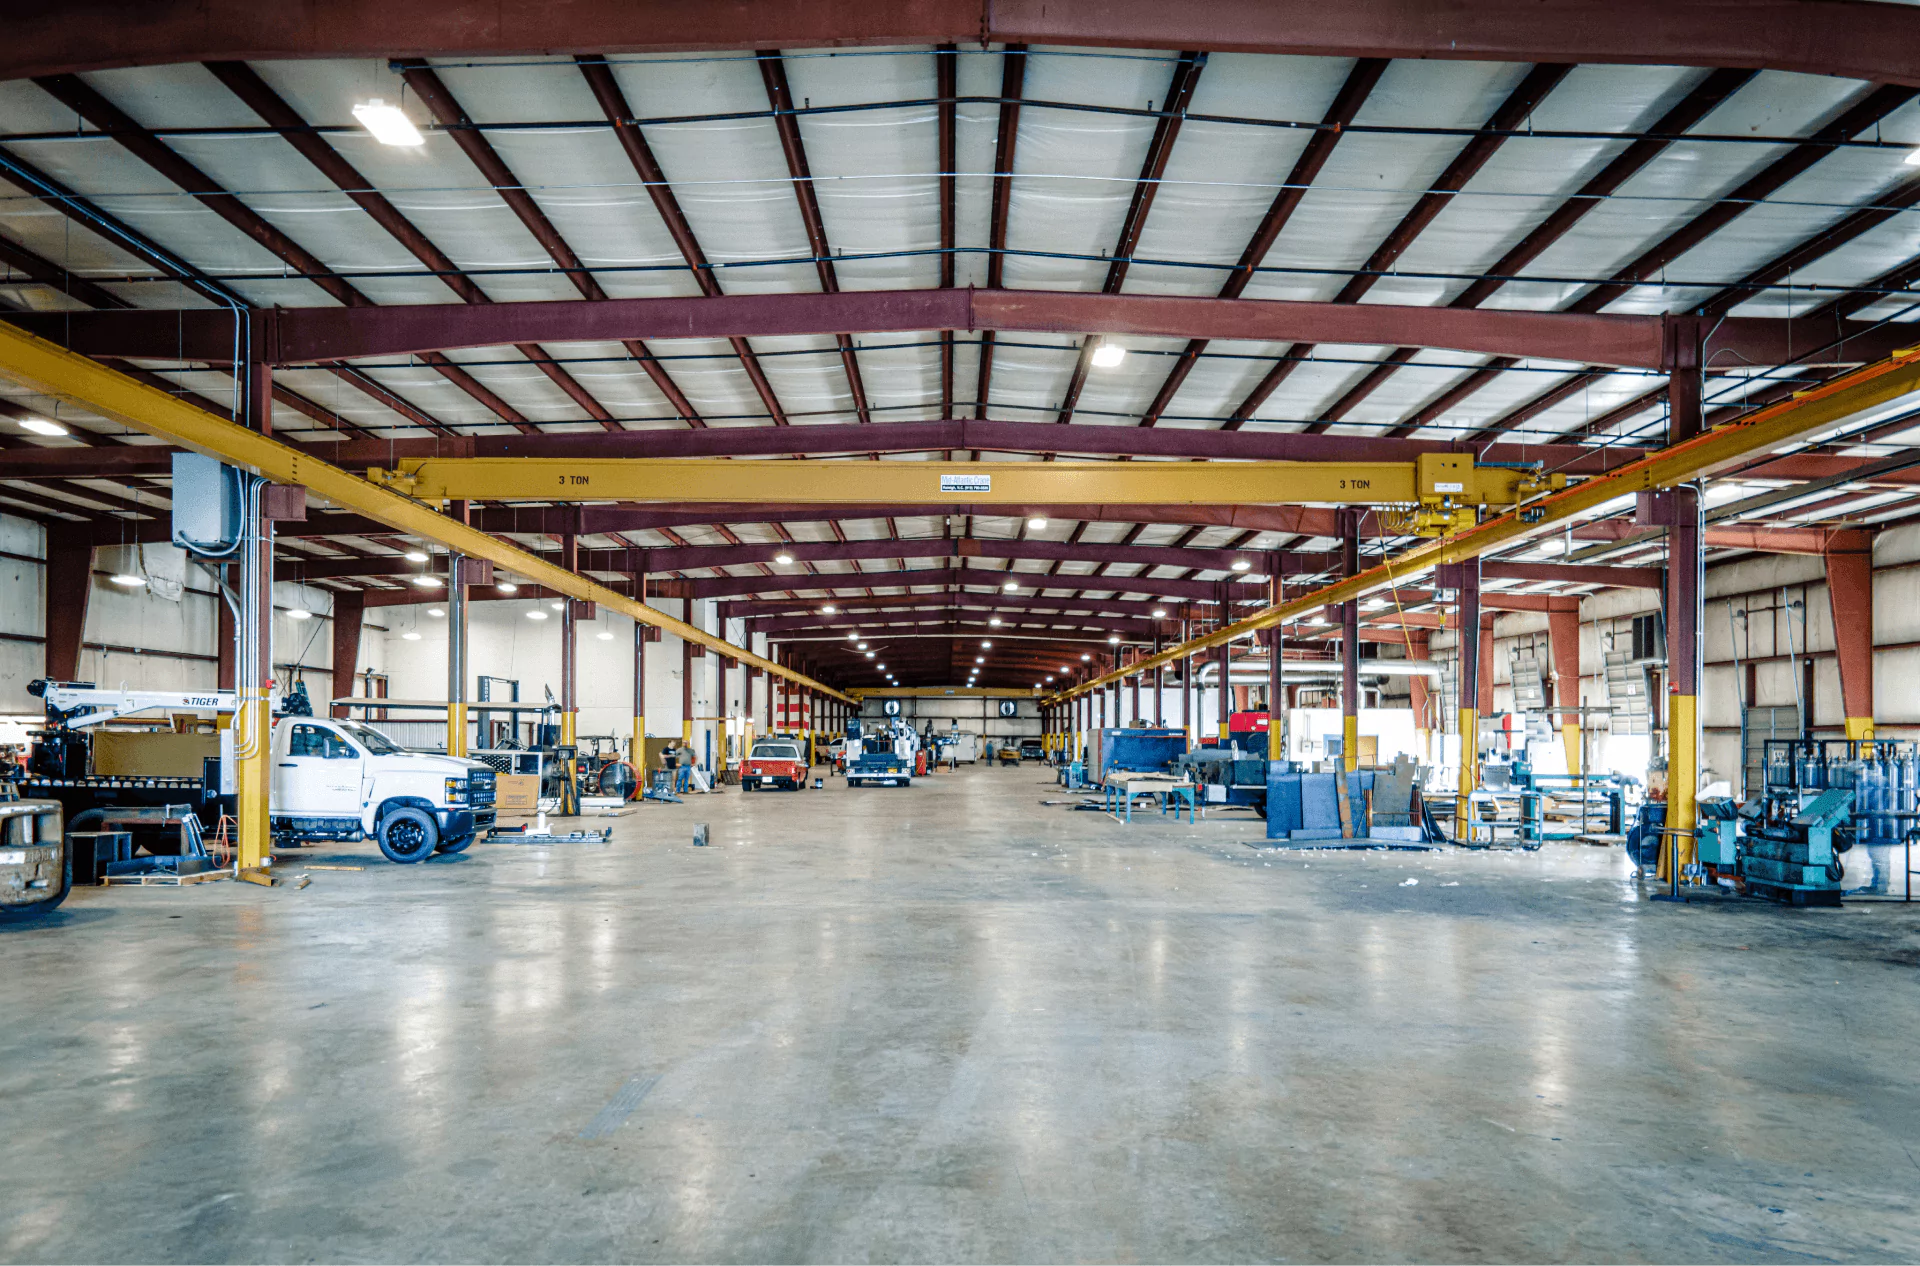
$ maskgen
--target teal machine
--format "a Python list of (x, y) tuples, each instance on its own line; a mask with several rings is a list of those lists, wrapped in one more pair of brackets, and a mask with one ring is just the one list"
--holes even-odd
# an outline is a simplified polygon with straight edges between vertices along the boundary
[(1793, 905), (1840, 905), (1845, 869), (1839, 856), (1852, 847), (1855, 792), (1848, 787), (1756, 796), (1737, 808), (1730, 799), (1701, 800), (1695, 869), (1710, 882), (1732, 881), (1751, 894)]

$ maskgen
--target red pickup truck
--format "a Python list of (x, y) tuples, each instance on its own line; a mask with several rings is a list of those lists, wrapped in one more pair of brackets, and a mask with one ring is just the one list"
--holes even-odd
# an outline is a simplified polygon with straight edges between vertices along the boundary
[(789, 790), (804, 789), (808, 773), (808, 768), (800, 742), (784, 739), (768, 739), (755, 742), (741, 768), (740, 781), (743, 791), (783, 788)]

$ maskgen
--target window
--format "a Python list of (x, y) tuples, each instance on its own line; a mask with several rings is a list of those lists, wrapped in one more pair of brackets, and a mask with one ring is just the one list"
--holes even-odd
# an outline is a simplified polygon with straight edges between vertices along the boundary
[(376, 756), (398, 754), (405, 750), (379, 731), (364, 725), (348, 723), (341, 726), (342, 730), (359, 742), (372, 754)]
[(311, 724), (296, 724), (290, 739), (288, 754), (294, 757), (311, 757), (327, 759), (357, 759), (359, 754), (352, 745), (328, 728)]
[(780, 760), (798, 760), (800, 757), (798, 748), (790, 743), (755, 743), (750, 756), (755, 759)]

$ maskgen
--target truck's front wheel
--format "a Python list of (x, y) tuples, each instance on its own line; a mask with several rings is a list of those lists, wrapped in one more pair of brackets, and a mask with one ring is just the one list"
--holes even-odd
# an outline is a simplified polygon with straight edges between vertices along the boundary
[(399, 808), (388, 813), (378, 829), (378, 845), (388, 859), (397, 863), (411, 863), (420, 861), (433, 853), (438, 842), (438, 828), (432, 817), (423, 810), (412, 808)]

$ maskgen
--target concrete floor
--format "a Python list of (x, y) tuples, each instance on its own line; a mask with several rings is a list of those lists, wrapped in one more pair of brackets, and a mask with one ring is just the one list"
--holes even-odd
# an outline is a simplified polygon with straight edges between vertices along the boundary
[[(1032, 766), (944, 775), (909, 788), (718, 796), (619, 818), (612, 846), (477, 845), (466, 857), (402, 868), (355, 848), (364, 871), (313, 871), (311, 887), (81, 891), (49, 922), (0, 933), (7, 1021), (0, 1029), (0, 1257), (10, 1261), (1567, 1260), (1744, 1261), (1913, 1260), (1920, 1256), (1919, 914), (1889, 905), (1828, 911), (1650, 905), (1619, 851), (1555, 845), (1538, 854), (1256, 853), (1257, 823), (1240, 814), (1179, 826), (1042, 807), (1054, 790)], [(689, 846), (700, 821), (712, 823), (712, 847)]]

